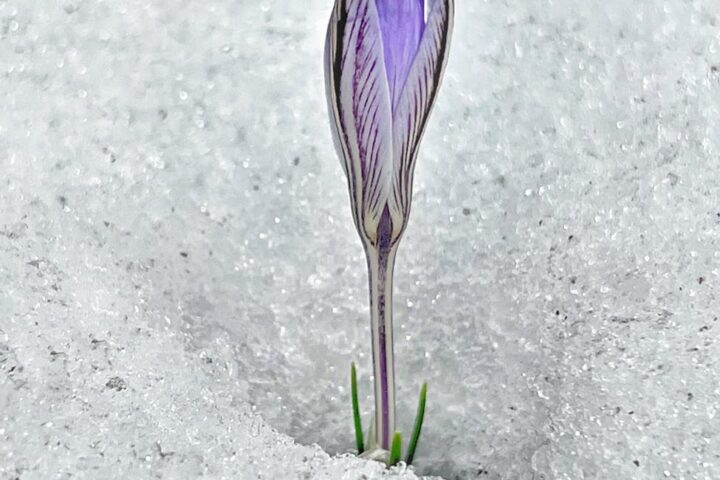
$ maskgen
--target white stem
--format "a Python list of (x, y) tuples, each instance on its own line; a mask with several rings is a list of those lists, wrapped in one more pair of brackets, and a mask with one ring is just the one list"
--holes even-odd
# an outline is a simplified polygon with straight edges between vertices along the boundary
[(395, 394), (392, 305), (393, 271), (397, 248), (397, 244), (389, 248), (380, 249), (370, 246), (366, 249), (369, 277), (372, 340), (374, 379), (375, 407), (375, 432), (378, 447), (389, 450), (395, 430)]

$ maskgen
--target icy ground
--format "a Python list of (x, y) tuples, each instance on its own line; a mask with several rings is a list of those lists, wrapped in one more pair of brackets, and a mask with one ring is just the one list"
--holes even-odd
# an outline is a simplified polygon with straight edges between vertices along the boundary
[[(366, 423), (371, 403), (365, 263), (351, 222), (343, 176), (331, 145), (324, 100), (320, 53), (331, 0), (0, 0), (0, 479), (216, 479), (373, 478), (383, 475), (379, 466), (348, 458), (329, 458), (315, 443), (333, 455), (353, 449), (347, 382), (350, 361), (359, 361)], [(430, 381), (429, 410), (416, 471), (452, 479), (720, 479), (720, 4), (714, 0), (627, 1), (547, 0), (527, 1), (459, 0), (455, 40), (445, 83), (418, 162), (413, 216), (398, 258), (395, 302), (401, 429), (408, 432), (421, 381)]]

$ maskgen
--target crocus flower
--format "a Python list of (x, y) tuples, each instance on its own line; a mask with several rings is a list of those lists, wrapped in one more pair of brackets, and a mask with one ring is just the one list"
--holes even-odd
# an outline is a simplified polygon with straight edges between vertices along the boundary
[(326, 90), (335, 145), (347, 176), (353, 217), (367, 256), (369, 276), (375, 397), (374, 441), (378, 448), (389, 450), (395, 427), (395, 393), (392, 318), (392, 275), (398, 243), (407, 225), (410, 209), (414, 168), (420, 142), (441, 81), (448, 54), (454, 11), (454, 0), (336, 0), (328, 28), (325, 55)]

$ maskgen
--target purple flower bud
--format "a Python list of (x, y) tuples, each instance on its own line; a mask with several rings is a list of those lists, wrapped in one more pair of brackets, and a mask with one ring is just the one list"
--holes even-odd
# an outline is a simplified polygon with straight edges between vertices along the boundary
[(378, 447), (388, 451), (394, 430), (395, 417), (392, 325), (392, 275), (397, 244), (406, 227), (410, 211), (414, 167), (420, 142), (439, 87), (448, 56), (454, 9), (453, 0), (336, 0), (328, 28), (325, 55), (326, 90), (335, 145), (347, 176), (353, 217), (367, 254), (369, 270), (376, 414), (374, 430)]

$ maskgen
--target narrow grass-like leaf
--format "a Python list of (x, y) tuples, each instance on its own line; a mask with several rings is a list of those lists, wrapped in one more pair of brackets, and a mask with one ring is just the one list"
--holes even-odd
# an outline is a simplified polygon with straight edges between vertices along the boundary
[(362, 454), (364, 451), (364, 442), (361, 418), (359, 408), (356, 365), (353, 361), (351, 368), (351, 391), (353, 414), (354, 424), (358, 454)]
[(390, 455), (388, 463), (389, 466), (394, 466), (401, 460), (402, 440), (402, 435), (400, 432), (396, 432), (393, 438)]
[(409, 466), (413, 461), (418, 442), (422, 429), (426, 404), (427, 390), (427, 383), (424, 383), (420, 395), (419, 403), (414, 426), (413, 432), (406, 456), (406, 462)]

